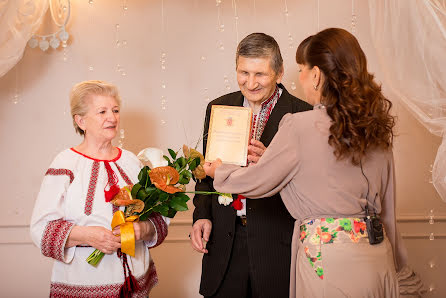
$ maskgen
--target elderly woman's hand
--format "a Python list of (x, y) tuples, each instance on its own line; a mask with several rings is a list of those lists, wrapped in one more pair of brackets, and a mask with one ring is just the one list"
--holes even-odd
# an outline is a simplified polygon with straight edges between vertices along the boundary
[(219, 159), (218, 159), (211, 163), (210, 162), (206, 162), (203, 166), (204, 169), (207, 176), (209, 176), (212, 178), (214, 178), (216, 169), (222, 165), (222, 161)]
[(87, 234), (87, 243), (91, 246), (107, 254), (111, 254), (117, 251), (121, 246), (121, 242), (120, 238), (113, 234), (112, 231), (107, 229), (103, 227), (95, 226), (85, 227), (88, 229)]
[(117, 251), (121, 246), (120, 237), (115, 236), (112, 231), (103, 227), (99, 226), (74, 226), (71, 231), (66, 243), (65, 247), (67, 248), (72, 247), (78, 245), (89, 245), (107, 254), (111, 254)]
[(155, 232), (155, 228), (151, 221), (147, 220), (148, 221), (133, 222), (134, 229), (135, 235), (135, 240), (143, 240), (147, 241), (151, 240), (154, 236)]
[[(155, 228), (151, 221), (147, 220), (148, 221), (133, 222), (134, 231), (135, 239), (136, 241), (140, 240), (151, 241), (155, 234)], [(113, 234), (116, 236), (120, 236), (120, 227), (118, 226), (113, 230)]]

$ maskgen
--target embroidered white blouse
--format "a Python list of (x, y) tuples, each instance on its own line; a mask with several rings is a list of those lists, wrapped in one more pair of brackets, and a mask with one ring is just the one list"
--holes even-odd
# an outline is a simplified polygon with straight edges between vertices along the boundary
[[(113, 213), (119, 209), (110, 203), (105, 202), (104, 189), (108, 182), (108, 176), (104, 163), (108, 162), (118, 179), (118, 187), (136, 183), (141, 164), (135, 155), (128, 151), (120, 149), (118, 155), (115, 159), (107, 161), (94, 159), (84, 155), (72, 149), (67, 149), (57, 155), (44, 177), (33, 211), (30, 228), (32, 240), (41, 250), (42, 254), (55, 259), (51, 280), (50, 296), (65, 297), (71, 296), (75, 293), (80, 297), (118, 297), (120, 288), (124, 281), (124, 274), (122, 260), (115, 254), (105, 255), (96, 268), (87, 263), (86, 258), (96, 249), (92, 247), (75, 247), (65, 248), (65, 244), (73, 226), (100, 226), (111, 229), (110, 225)], [(170, 221), (157, 213), (149, 218), (156, 228), (156, 235), (151, 242), (137, 241), (135, 247), (135, 257), (128, 256), (128, 263), (133, 275), (137, 280), (139, 289), (132, 297), (146, 297), (150, 290), (157, 282), (156, 270), (148, 249), (160, 244), (167, 235), (167, 227)]]

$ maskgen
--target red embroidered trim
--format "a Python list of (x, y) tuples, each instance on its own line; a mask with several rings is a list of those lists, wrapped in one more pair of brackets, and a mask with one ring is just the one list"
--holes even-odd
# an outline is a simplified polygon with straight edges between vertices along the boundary
[(54, 176), (65, 175), (69, 176), (70, 180), (70, 184), (72, 183), (74, 179), (74, 175), (72, 171), (67, 169), (61, 169), (49, 168), (45, 174), (46, 175), (52, 175)]
[(157, 241), (154, 246), (153, 246), (149, 248), (153, 248), (159, 245), (163, 242), (166, 237), (168, 233), (168, 227), (161, 214), (155, 212), (150, 215), (149, 219), (153, 224), (155, 227), (157, 234)]
[[(105, 298), (115, 298), (119, 297), (121, 284), (99, 285), (72, 285), (63, 283), (53, 282), (52, 281), (50, 289), (50, 297), (65, 298), (71, 298), (75, 297), (82, 298), (86, 297)], [(146, 298), (152, 289), (158, 282), (155, 264), (151, 260), (148, 271), (144, 275), (137, 278), (138, 285), (140, 290), (132, 294), (132, 298)]]
[(41, 242), (41, 251), (44, 256), (50, 257), (60, 261), (64, 261), (64, 252), (65, 244), (71, 229), (74, 224), (69, 222), (62, 219), (59, 219), (48, 222), (43, 234)]
[(90, 215), (92, 211), (92, 207), (94, 199), (95, 191), (96, 186), (98, 178), (99, 168), (100, 165), (98, 161), (94, 161), (92, 166), (92, 170), (89, 185), (85, 203), (84, 213), (87, 215)]
[(78, 151), (73, 148), (70, 148), (72, 151), (85, 157), (92, 160), (99, 162), (103, 161), (114, 162), (118, 160), (121, 157), (122, 151), (119, 147), (115, 147), (118, 149), (118, 154), (114, 159), (110, 160), (104, 160), (96, 159), (87, 155), (84, 154)]
[(271, 113), (280, 96), (279, 89), (278, 85), (276, 88), (274, 92), (271, 97), (262, 103), (261, 109), (258, 114), (259, 115), (255, 115), (254, 120), (252, 124), (252, 138), (258, 140), (260, 140), (261, 136), (268, 121)]
[(127, 185), (129, 185), (133, 184), (131, 180), (130, 180), (128, 176), (119, 165), (116, 162), (114, 163), (118, 170), (122, 178), (123, 178)]

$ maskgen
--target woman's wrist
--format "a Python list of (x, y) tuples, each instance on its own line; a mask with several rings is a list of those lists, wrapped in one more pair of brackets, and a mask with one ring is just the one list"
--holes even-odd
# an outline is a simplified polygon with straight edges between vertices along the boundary
[(79, 245), (89, 245), (88, 240), (88, 232), (85, 226), (79, 226), (75, 225), (71, 230), (65, 245), (65, 248), (68, 248)]

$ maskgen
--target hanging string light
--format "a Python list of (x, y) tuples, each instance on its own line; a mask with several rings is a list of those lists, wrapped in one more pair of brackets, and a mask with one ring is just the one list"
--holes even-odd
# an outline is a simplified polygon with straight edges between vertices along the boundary
[[(116, 65), (115, 69), (120, 75), (124, 77), (127, 76), (127, 72), (122, 63), (121, 62), (122, 57), (126, 57), (125, 52), (127, 48), (127, 40), (122, 38), (121, 30), (121, 26), (122, 27), (120, 23), (116, 23), (115, 26), (115, 34), (114, 36), (115, 40), (114, 45), (115, 43), (116, 59)], [(127, 14), (128, 10), (127, 0), (123, 0), (121, 6), (122, 10), (122, 16), (120, 20), (121, 22), (126, 23)]]
[(165, 23), (165, 21), (164, 0), (161, 0), (161, 36), (163, 36), (163, 39), (161, 43), (161, 47), (160, 64), (162, 74), (161, 75), (162, 80), (161, 83), (161, 90), (162, 92), (160, 104), (162, 114), (161, 125), (165, 125), (167, 122), (164, 118), (166, 115), (166, 113), (168, 101), (166, 97), (165, 93), (167, 86), (165, 81), (167, 66), (167, 58), (168, 56), (164, 49), (165, 45), (164, 36), (166, 36)]
[(356, 33), (356, 27), (357, 17), (355, 11), (354, 0), (352, 0), (351, 9), (351, 33), (354, 34)]
[(288, 34), (288, 42), (289, 48), (294, 48), (293, 39), (290, 28), (289, 23), (289, 12), (287, 2), (288, 1), (284, 0), (284, 9), (285, 23), (287, 28)]
[(12, 102), (15, 106), (16, 105), (18, 104), (20, 99), (19, 92), (19, 65), (18, 63), (15, 67), (14, 72), (15, 76), (14, 81), (14, 89), (13, 93), (14, 93), (12, 97)]
[(237, 7), (237, 0), (232, 0), (232, 5), (234, 12), (235, 27), (236, 39), (236, 44), (238, 44), (239, 38), (238, 21), (239, 19)]
[[(288, 7), (287, 0), (284, 0), (284, 11), (285, 23), (287, 28), (288, 34), (288, 44), (289, 48), (294, 50), (294, 42), (293, 38), (289, 24), (289, 15), (290, 15)], [(290, 86), (292, 90), (296, 90), (296, 83), (293, 81)]]
[[(216, 0), (217, 14), (217, 19), (218, 23), (217, 30), (221, 33), (223, 33), (225, 29), (225, 25), (222, 23), (221, 18), (221, 10), (222, 0)], [(222, 41), (220, 39), (217, 43), (217, 46), (220, 51), (224, 51), (224, 45)]]

